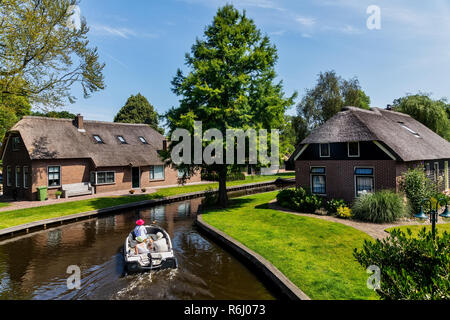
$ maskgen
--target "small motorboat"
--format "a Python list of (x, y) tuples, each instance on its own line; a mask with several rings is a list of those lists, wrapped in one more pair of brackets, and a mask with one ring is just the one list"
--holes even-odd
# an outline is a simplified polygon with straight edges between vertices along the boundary
[(153, 224), (151, 225), (146, 225), (147, 234), (153, 241), (150, 253), (136, 254), (135, 247), (138, 243), (133, 230), (125, 240), (124, 249), (124, 258), (127, 271), (131, 273), (142, 272), (153, 270), (168, 269), (168, 268), (175, 269), (177, 268), (177, 261), (174, 255), (171, 240), (167, 232), (159, 226)]

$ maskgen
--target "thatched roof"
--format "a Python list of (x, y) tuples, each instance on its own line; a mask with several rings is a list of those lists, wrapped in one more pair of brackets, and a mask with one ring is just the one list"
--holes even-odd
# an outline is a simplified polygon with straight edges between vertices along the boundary
[[(409, 161), (441, 159), (446, 159), (450, 158), (450, 143), (422, 124), (406, 114), (375, 108), (368, 110), (352, 107), (345, 107), (343, 110), (319, 127), (312, 131), (310, 135), (302, 141), (300, 147), (305, 144), (346, 142), (357, 141), (378, 141), (382, 142), (395, 152), (400, 159), (398, 160)], [(299, 151), (298, 147), (294, 155)]]
[[(154, 165), (163, 163), (158, 154), (157, 150), (162, 150), (164, 137), (146, 124), (128, 124), (83, 120), (85, 132), (80, 131), (72, 119), (61, 119), (27, 116), (18, 122), (9, 132), (19, 132), (27, 149), (31, 159), (74, 159), (87, 158), (91, 159), (96, 167), (121, 166), (131, 165), (136, 166)], [(99, 135), (105, 144), (97, 144), (92, 135)], [(123, 136), (127, 143), (122, 145), (117, 138), (118, 135)], [(139, 136), (144, 137), (148, 144), (144, 144), (140, 141)]]

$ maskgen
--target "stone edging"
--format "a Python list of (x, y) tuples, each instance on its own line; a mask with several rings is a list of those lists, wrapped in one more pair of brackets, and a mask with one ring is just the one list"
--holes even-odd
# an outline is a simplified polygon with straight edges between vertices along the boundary
[[(154, 199), (132, 202), (116, 206), (99, 209), (86, 212), (37, 221), (24, 224), (4, 229), (0, 229), (0, 240), (7, 238), (11, 238), (20, 235), (40, 230), (45, 230), (47, 228), (74, 222), (112, 213), (120, 210), (137, 208), (147, 206), (160, 205), (180, 201), (192, 199), (201, 197), (205, 194), (206, 190), (202, 191), (176, 195), (158, 199)], [(227, 192), (231, 192), (268, 186), (275, 184), (275, 181), (267, 181), (265, 182), (253, 183), (235, 186), (227, 188)]]
[(196, 225), (207, 234), (246, 260), (269, 280), (281, 293), (284, 297), (290, 300), (311, 300), (308, 296), (287, 278), (286, 276), (267, 260), (258, 254), (232, 238), (223, 232), (210, 225), (203, 220), (201, 214), (197, 216)]

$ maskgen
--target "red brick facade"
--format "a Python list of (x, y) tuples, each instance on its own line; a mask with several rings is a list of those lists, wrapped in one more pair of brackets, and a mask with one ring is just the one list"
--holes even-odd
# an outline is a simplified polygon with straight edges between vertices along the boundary
[(338, 199), (341, 198), (347, 201), (352, 201), (355, 197), (355, 178), (354, 171), (356, 167), (365, 167), (374, 169), (374, 182), (375, 190), (388, 189), (396, 190), (398, 186), (397, 182), (398, 178), (405, 169), (406, 165), (393, 160), (298, 160), (295, 167), (296, 173), (296, 185), (311, 190), (311, 182), (310, 167), (326, 167), (326, 197)]

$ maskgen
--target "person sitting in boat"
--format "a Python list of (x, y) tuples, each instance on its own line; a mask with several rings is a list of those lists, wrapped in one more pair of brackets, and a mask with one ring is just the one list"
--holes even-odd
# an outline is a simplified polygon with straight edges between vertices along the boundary
[(145, 224), (144, 220), (140, 219), (136, 221), (136, 226), (134, 230), (134, 232), (135, 238), (140, 237), (144, 238), (144, 239), (148, 238), (147, 231), (144, 225)]
[[(137, 244), (135, 247), (135, 254), (137, 255), (142, 254), (146, 254), (150, 253), (150, 250), (152, 247), (152, 240), (148, 238), (144, 238), (140, 236), (136, 238)], [(150, 245), (150, 249), (149, 248)]]
[(152, 243), (155, 252), (165, 252), (169, 251), (168, 246), (166, 240), (161, 232), (158, 232), (156, 235), (156, 240)]

